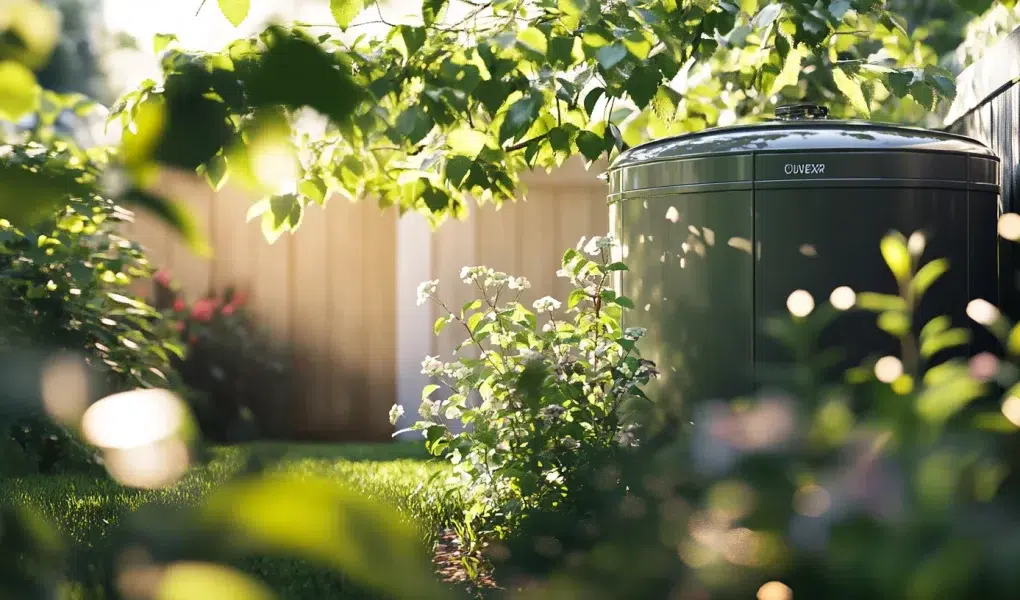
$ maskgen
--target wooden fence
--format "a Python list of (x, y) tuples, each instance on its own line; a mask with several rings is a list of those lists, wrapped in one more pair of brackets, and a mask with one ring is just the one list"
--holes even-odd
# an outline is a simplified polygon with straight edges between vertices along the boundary
[[(397, 346), (398, 226), (395, 210), (382, 211), (374, 204), (332, 200), (324, 210), (311, 206), (295, 236), (285, 235), (271, 246), (263, 239), (257, 222), (245, 223), (248, 202), (239, 196), (204, 189), (188, 198), (213, 247), (214, 255), (209, 261), (195, 256), (163, 226), (140, 214), (129, 234), (146, 246), (154, 264), (171, 272), (190, 300), (232, 286), (249, 291), (251, 307), (276, 340), (288, 344), (296, 357), (297, 378), (287, 395), (257, 409), (261, 421), (270, 425), (270, 435), (296, 439), (387, 440), (392, 431), (386, 415), (395, 400), (398, 371)], [(527, 176), (527, 201), (507, 204), (497, 211), (493, 206), (474, 207), (465, 222), (449, 222), (431, 236), (429, 272), (444, 283), (443, 293), (459, 307), (470, 291), (457, 278), (461, 266), (481, 264), (530, 278), (534, 286), (527, 296), (529, 300), (545, 295), (565, 296), (564, 284), (555, 277), (563, 251), (582, 237), (606, 232), (609, 223), (603, 184), (596, 178), (599, 168), (586, 171), (579, 162), (572, 162), (551, 174), (539, 173)], [(460, 340), (448, 333), (428, 343), (434, 354), (447, 355)], [(432, 336), (431, 328), (423, 328), (415, 336)]]
[[(958, 79), (958, 95), (945, 120), (946, 126), (950, 131), (970, 136), (988, 145), (1001, 158), (1001, 212), (1020, 212), (1020, 28), (1003, 41), (988, 51), (985, 56), (961, 74)], [(1000, 296), (1003, 310), (1015, 319), (1020, 317), (1020, 296), (1018, 292), (1017, 261), (1020, 257), (1016, 243), (1000, 240)]]

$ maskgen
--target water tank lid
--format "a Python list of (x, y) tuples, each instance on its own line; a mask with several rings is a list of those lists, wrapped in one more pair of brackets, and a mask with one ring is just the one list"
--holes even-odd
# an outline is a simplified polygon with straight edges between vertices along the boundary
[(976, 155), (997, 159), (987, 147), (969, 137), (933, 130), (863, 121), (829, 120), (821, 118), (777, 120), (757, 124), (720, 127), (646, 143), (623, 152), (610, 166), (609, 171), (644, 163), (703, 156), (780, 152), (849, 151), (914, 151), (941, 152)]

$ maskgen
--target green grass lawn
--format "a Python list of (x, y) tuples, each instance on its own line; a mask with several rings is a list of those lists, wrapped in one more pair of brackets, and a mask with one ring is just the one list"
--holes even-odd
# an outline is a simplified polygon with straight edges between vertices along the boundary
[[(25, 502), (39, 511), (63, 533), (72, 553), (73, 569), (77, 572), (99, 572), (96, 566), (89, 564), (90, 551), (103, 547), (109, 531), (130, 512), (150, 502), (186, 506), (195, 504), (218, 483), (240, 470), (250, 456), (274, 459), (274, 469), (297, 475), (324, 476), (342, 483), (367, 496), (393, 504), (401, 517), (418, 528), (424, 540), (429, 540), (460, 508), (455, 499), (443, 493), (441, 486), (427, 484), (431, 475), (447, 467), (440, 463), (430, 462), (422, 446), (417, 444), (357, 445), (305, 445), (260, 444), (241, 448), (215, 448), (208, 464), (193, 469), (176, 486), (159, 490), (137, 490), (125, 488), (106, 478), (78, 475), (37, 476), (0, 481), (0, 502)], [(243, 569), (259, 576), (285, 598), (356, 598), (369, 597), (345, 582), (341, 576), (287, 558), (255, 557), (240, 565)]]

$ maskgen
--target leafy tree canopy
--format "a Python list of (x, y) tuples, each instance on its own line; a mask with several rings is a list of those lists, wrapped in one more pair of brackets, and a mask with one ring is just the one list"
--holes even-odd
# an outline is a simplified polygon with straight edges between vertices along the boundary
[[(126, 127), (120, 157), (136, 189), (149, 189), (160, 169), (198, 170), (216, 187), (229, 181), (258, 193), (248, 217), (261, 219), (269, 240), (300, 226), (305, 206), (337, 194), (353, 199), (370, 197), (383, 206), (426, 213), (436, 225), (449, 216), (464, 216), (469, 198), (499, 203), (513, 198), (525, 170), (556, 167), (577, 154), (592, 163), (648, 139), (765, 118), (777, 102), (806, 100), (826, 104), (835, 116), (915, 122), (956, 92), (951, 73), (938, 65), (938, 52), (924, 42), (929, 34), (879, 0), (835, 0), (763, 2), (756, 0), (462, 0), (453, 8), (448, 0), (423, 0), (418, 20), (396, 23), (387, 20), (386, 8), (365, 0), (328, 0), (338, 29), (347, 32), (370, 20), (391, 24), (387, 36), (346, 41), (331, 31), (301, 23), (270, 26), (258, 36), (235, 41), (217, 53), (180, 50), (172, 36), (156, 36), (156, 50), (162, 52), (162, 81), (146, 81), (114, 105), (114, 116)], [(220, 11), (235, 25), (245, 20), (249, 2), (218, 0)], [(28, 92), (14, 95), (0, 109), (9, 115), (32, 108)], [(308, 131), (309, 114), (326, 118), (313, 134)], [(923, 19), (928, 13), (914, 7), (909, 15)]]

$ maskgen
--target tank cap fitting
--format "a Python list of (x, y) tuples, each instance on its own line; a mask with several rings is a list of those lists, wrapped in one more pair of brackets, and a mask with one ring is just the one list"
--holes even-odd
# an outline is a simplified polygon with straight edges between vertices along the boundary
[(775, 114), (778, 119), (787, 121), (796, 120), (824, 119), (828, 117), (828, 109), (822, 106), (811, 104), (792, 104), (778, 106), (775, 111)]

